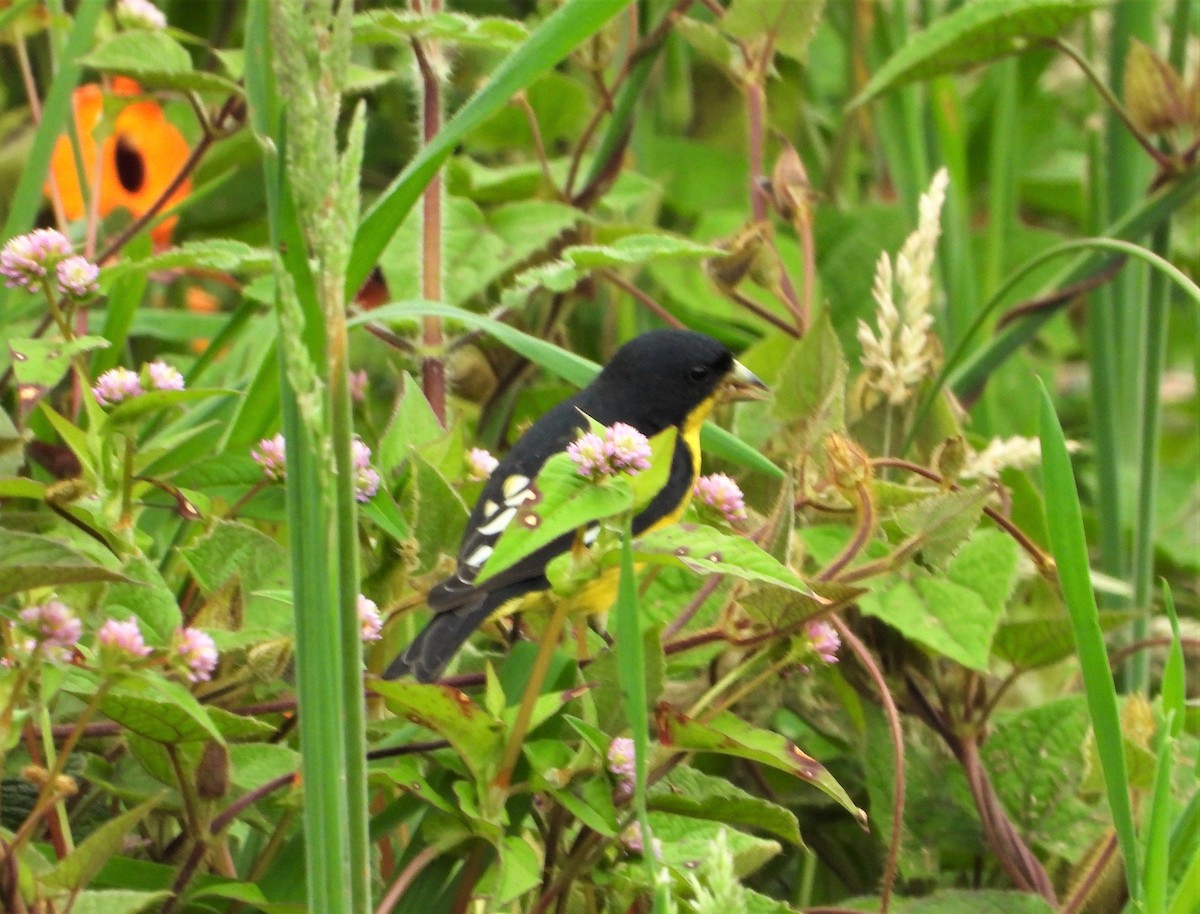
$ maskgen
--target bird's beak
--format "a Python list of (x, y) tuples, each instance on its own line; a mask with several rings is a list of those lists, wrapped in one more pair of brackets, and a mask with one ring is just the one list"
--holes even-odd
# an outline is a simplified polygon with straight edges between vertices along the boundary
[(728, 402), (750, 400), (764, 400), (768, 398), (769, 394), (768, 388), (758, 377), (739, 362), (735, 360), (732, 367), (720, 384), (718, 392), (718, 399), (723, 402)]

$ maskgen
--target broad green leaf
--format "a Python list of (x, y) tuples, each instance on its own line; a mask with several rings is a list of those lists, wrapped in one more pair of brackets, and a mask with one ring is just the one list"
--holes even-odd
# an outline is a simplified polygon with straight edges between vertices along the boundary
[(135, 807), (110, 819), (96, 829), (91, 835), (55, 866), (53, 870), (39, 880), (45, 888), (59, 888), (75, 891), (83, 888), (93, 879), (108, 860), (120, 852), (128, 835), (151, 811), (161, 798), (157, 795)]
[(756, 837), (715, 822), (700, 821), (686, 816), (678, 816), (663, 812), (652, 812), (649, 817), (652, 832), (662, 844), (662, 863), (681, 874), (695, 871), (711, 859), (711, 843), (723, 829), (726, 834), (726, 843), (734, 862), (734, 870), (737, 876), (745, 878), (783, 850), (777, 841)]
[(722, 712), (706, 722), (695, 721), (664, 702), (659, 707), (656, 719), (659, 740), (663, 745), (677, 750), (707, 752), (733, 756), (759, 762), (794, 775), (812, 784), (832, 798), (862, 824), (867, 823), (866, 813), (854, 804), (847, 793), (823, 765), (803, 752), (794, 744), (778, 734), (753, 726), (730, 712)]
[(299, 776), (301, 761), (300, 753), (287, 745), (262, 743), (246, 743), (229, 746), (230, 779), (232, 784), (241, 790), (252, 790), (280, 777), (293, 773)]
[(665, 812), (747, 828), (762, 829), (798, 847), (804, 847), (795, 813), (770, 801), (746, 792), (726, 779), (705, 774), (688, 766), (678, 766), (650, 787), (646, 796), (650, 811)]
[(241, 91), (235, 82), (214, 73), (194, 70), (190, 56), (184, 47), (162, 31), (134, 30), (119, 32), (102, 42), (89, 54), (83, 58), (83, 63), (99, 71), (131, 77), (141, 82), (145, 89), (169, 88), (185, 91), (207, 91), (237, 93)]
[(519, 46), (528, 36), (528, 31), (524, 25), (514, 20), (500, 17), (475, 17), (453, 12), (441, 12), (423, 15), (400, 10), (371, 10), (355, 14), (352, 27), (355, 44), (365, 45), (407, 45), (411, 38), (447, 41), (462, 46), (473, 46), (507, 51)]
[(70, 909), (73, 914), (140, 914), (155, 905), (159, 905), (172, 895), (170, 891), (142, 891), (127, 889), (104, 889), (100, 890), (86, 890), (76, 896)]
[(517, 834), (504, 837), (498, 846), (498, 857), (481, 882), (479, 893), (490, 897), (492, 905), (508, 905), (525, 893), (535, 888), (540, 884), (542, 876), (542, 862), (533, 845)]
[(419, 551), (416, 571), (425, 571), (433, 568), (443, 555), (456, 549), (465, 529), (468, 513), (466, 506), (455, 489), (435, 467), (422, 457), (414, 455), (411, 462), (412, 474), (403, 501), (406, 515), (411, 519), (411, 528), (417, 536)]
[(12, 369), (19, 383), (46, 389), (55, 387), (70, 368), (72, 355), (109, 346), (109, 342), (100, 336), (82, 336), (69, 341), (50, 339), (10, 339), (8, 343), (12, 356)]
[(680, 565), (699, 573), (715, 573), (732, 575), (747, 580), (772, 584), (804, 595), (819, 603), (826, 602), (788, 568), (748, 538), (724, 533), (714, 528), (702, 525), (680, 523), (649, 532), (636, 540), (634, 546), (637, 562)]
[(507, 569), (523, 558), (562, 536), (584, 528), (588, 523), (608, 519), (646, 504), (664, 482), (673, 457), (676, 434), (674, 429), (668, 429), (651, 439), (652, 456), (650, 469), (633, 477), (622, 474), (595, 481), (581, 475), (577, 466), (566, 453), (557, 454), (549, 459), (530, 486), (536, 497), (522, 505), (497, 541), (493, 552), (475, 579), (480, 583)]
[(804, 62), (809, 44), (819, 23), (825, 0), (733, 0), (720, 23), (721, 30), (732, 37), (751, 42), (759, 42), (769, 39), (775, 51), (785, 56)]
[(180, 550), (180, 554), (202, 591), (207, 595), (216, 592), (232, 578), (238, 578), (247, 592), (270, 588), (288, 589), (288, 556), (286, 550), (275, 541), (253, 528), (236, 522), (218, 521), (213, 527), (210, 533), (190, 546)]
[(104, 694), (100, 703), (100, 712), (113, 721), (149, 740), (166, 744), (180, 743), (208, 739), (224, 743), (224, 737), (205, 710), (187, 688), (158, 674), (145, 671), (127, 675), (118, 686)]
[[(1031, 670), (1061, 662), (1074, 654), (1075, 646), (1071, 621), (1060, 614), (1040, 614), (1032, 617), (1008, 619), (1001, 622), (993, 641), (993, 652), (1002, 659), (1022, 669)], [(1112, 631), (1132, 621), (1136, 614), (1129, 612), (1107, 611), (1098, 616), (1103, 632)]]
[(0, 597), (44, 587), (54, 587), (68, 584), (105, 581), (116, 582), (128, 580), (123, 574), (95, 563), (84, 555), (50, 538), (0, 528)]
[(382, 697), (388, 708), (400, 717), (437, 733), (449, 742), (480, 782), (494, 773), (505, 744), (505, 735), (502, 723), (473, 702), (466, 694), (450, 686), (430, 685), (394, 681), (372, 680), (370, 689)]
[(24, 463), (24, 442), (8, 414), (4, 409), (0, 408), (0, 478), (7, 477), (15, 477)]
[(400, 388), (395, 408), (381, 437), (377, 451), (379, 464), (386, 467), (396, 467), (409, 456), (410, 450), (443, 436), (445, 432), (433, 411), (419, 384), (405, 371), (400, 377)]
[(1105, 0), (975, 0), (932, 22), (928, 28), (914, 36), (880, 68), (868, 84), (849, 105), (854, 108), (899, 85), (966, 68), (981, 63), (1027, 50), (1030, 46), (1057, 36), (1072, 22), (1106, 5)]

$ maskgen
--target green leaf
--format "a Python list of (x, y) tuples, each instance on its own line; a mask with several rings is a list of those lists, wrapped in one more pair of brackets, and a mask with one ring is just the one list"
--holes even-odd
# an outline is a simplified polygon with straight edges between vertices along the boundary
[(704, 723), (689, 718), (665, 702), (660, 704), (656, 720), (659, 740), (665, 746), (678, 750), (709, 752), (757, 761), (796, 776), (820, 789), (850, 813), (861, 825), (867, 822), (866, 813), (854, 804), (847, 793), (823, 765), (803, 752), (793, 743), (778, 734), (753, 726), (730, 712), (723, 712)]
[(805, 61), (809, 44), (816, 30), (824, 7), (824, 0), (733, 0), (720, 22), (721, 30), (734, 38), (751, 41), (770, 39), (776, 52), (801, 62)]
[(752, 541), (744, 536), (728, 534), (704, 525), (681, 523), (648, 532), (634, 542), (636, 561), (682, 566), (698, 573), (731, 575), (746, 580), (772, 584), (804, 595), (819, 603), (827, 602), (788, 568)]
[(39, 879), (45, 888), (56, 888), (76, 891), (86, 886), (99, 872), (106, 862), (121, 850), (128, 835), (151, 811), (162, 797), (155, 796), (135, 807), (104, 822), (91, 835), (55, 866), (52, 871)]
[(389, 710), (408, 721), (434, 731), (448, 741), (480, 783), (495, 772), (505, 745), (504, 724), (475, 703), (464, 693), (450, 686), (430, 685), (394, 681), (372, 680), (370, 689), (382, 697)]
[(24, 441), (5, 409), (0, 409), (0, 477), (15, 477), (24, 463)]
[(86, 890), (76, 896), (70, 909), (73, 914), (140, 914), (170, 897), (172, 893), (168, 891), (141, 891), (125, 889), (105, 889), (103, 890)]
[(166, 88), (184, 91), (205, 91), (241, 93), (237, 83), (213, 73), (194, 70), (187, 50), (163, 31), (134, 30), (119, 32), (101, 43), (82, 60), (84, 64), (102, 72), (132, 77), (142, 83), (144, 88)]
[(1027, 50), (1031, 45), (1057, 36), (1073, 21), (1106, 5), (1105, 0), (975, 0), (936, 20), (926, 29), (914, 36), (884, 64), (848, 107), (854, 108), (899, 85), (966, 68), (984, 62)]
[[(1030, 670), (1048, 666), (1062, 661), (1074, 654), (1075, 646), (1071, 620), (1063, 616), (1061, 612), (1057, 614), (1041, 614), (1028, 618), (1008, 619), (1001, 622), (993, 641), (993, 651), (995, 655), (1021, 669)], [(1108, 632), (1128, 624), (1137, 614), (1130, 612), (1105, 611), (1099, 618), (1102, 630)]]
[(10, 339), (8, 343), (13, 359), (12, 366), (14, 374), (21, 385), (31, 385), (45, 389), (54, 388), (70, 368), (72, 355), (109, 346), (108, 340), (98, 336), (82, 336), (70, 341), (51, 339)]
[(759, 838), (714, 822), (699, 821), (689, 817), (656, 812), (649, 815), (652, 833), (662, 844), (662, 862), (680, 874), (693, 872), (702, 867), (711, 859), (711, 843), (723, 829), (726, 833), (726, 844), (733, 858), (735, 874), (741, 879), (754, 872), (779, 853), (782, 848), (777, 841)]
[(372, 10), (356, 14), (353, 19), (352, 28), (355, 43), (365, 45), (406, 45), (411, 38), (430, 39), (450, 42), (462, 46), (480, 47), (508, 51), (520, 45), (529, 35), (524, 25), (514, 20), (500, 17), (475, 17), (453, 12), (440, 12), (422, 15), (405, 11), (389, 10)]
[(773, 413), (784, 421), (798, 423), (801, 433), (801, 448), (806, 451), (815, 448), (828, 433), (843, 431), (845, 427), (845, 395), (848, 364), (840, 342), (829, 320), (828, 312), (823, 312), (817, 322), (803, 339), (794, 345), (782, 367), (771, 406)]
[(479, 893), (490, 896), (492, 905), (509, 905), (523, 894), (537, 887), (541, 881), (541, 860), (533, 845), (517, 834), (504, 837), (498, 846), (498, 857), (481, 883)]
[(445, 432), (433, 411), (419, 384), (415, 382), (410, 374), (405, 372), (401, 374), (396, 404), (387, 426), (380, 438), (377, 450), (379, 465), (387, 467), (395, 467), (408, 457), (411, 450), (443, 436)]
[(301, 766), (300, 754), (294, 749), (285, 745), (261, 743), (234, 744), (228, 748), (232, 784), (240, 790), (254, 790), (273, 780), (291, 773), (299, 774)]
[(903, 535), (920, 538), (920, 553), (922, 564), (936, 568), (942, 567), (958, 550), (978, 524), (984, 507), (991, 494), (990, 489), (982, 487), (952, 492), (938, 492), (922, 500), (904, 506), (895, 511), (893, 518)]
[(142, 671), (124, 676), (119, 684), (101, 698), (99, 711), (113, 721), (149, 740), (166, 744), (173, 744), (208, 739), (223, 743), (225, 739), (204, 708), (184, 686), (155, 673)]
[(461, 540), (469, 513), (459, 494), (438, 470), (422, 457), (413, 455), (412, 462), (413, 473), (404, 498), (406, 513), (411, 519), (411, 527), (418, 537), (419, 557), (416, 571), (431, 570), (442, 556)]
[(225, 238), (188, 241), (161, 253), (135, 260), (124, 261), (103, 271), (101, 277), (102, 288), (107, 289), (118, 279), (133, 273), (145, 273), (172, 270), (210, 270), (226, 273), (255, 273), (266, 272), (270, 267), (270, 253), (264, 249), (257, 248), (237, 240)]
[(647, 796), (648, 808), (652, 811), (665, 812), (747, 828), (762, 829), (800, 848), (804, 847), (796, 816), (792, 811), (741, 789), (724, 778), (708, 775), (688, 766), (678, 766), (650, 787)]
[(247, 592), (268, 589), (289, 589), (288, 552), (274, 540), (253, 528), (236, 522), (218, 521), (207, 536), (180, 550), (180, 554), (202, 591), (207, 595), (215, 593), (231, 579), (237, 577)]
[(54, 587), (68, 584), (103, 581), (116, 582), (129, 580), (123, 574), (95, 563), (82, 554), (49, 538), (0, 528), (0, 597), (44, 587)]

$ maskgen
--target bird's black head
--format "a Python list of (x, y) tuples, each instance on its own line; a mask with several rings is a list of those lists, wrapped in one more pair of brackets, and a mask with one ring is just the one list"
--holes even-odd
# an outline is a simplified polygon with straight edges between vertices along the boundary
[(622, 346), (605, 367), (598, 380), (598, 386), (621, 403), (635, 403), (639, 421), (634, 423), (645, 433), (652, 433), (672, 425), (680, 425), (695, 408), (712, 396), (733, 377), (748, 377), (761, 388), (761, 383), (741, 367), (723, 344), (701, 333), (677, 329), (664, 329), (644, 333)]

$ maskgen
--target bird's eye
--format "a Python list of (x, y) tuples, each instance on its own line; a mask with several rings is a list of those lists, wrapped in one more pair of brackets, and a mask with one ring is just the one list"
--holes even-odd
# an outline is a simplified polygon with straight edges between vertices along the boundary
[(710, 373), (710, 369), (706, 366), (701, 365), (692, 367), (689, 372), (690, 378), (694, 381), (703, 381)]

